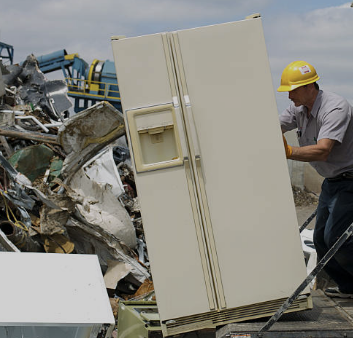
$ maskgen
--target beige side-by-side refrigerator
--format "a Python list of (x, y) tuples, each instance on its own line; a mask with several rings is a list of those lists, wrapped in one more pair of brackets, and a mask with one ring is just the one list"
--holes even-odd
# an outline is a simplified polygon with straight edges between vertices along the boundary
[[(281, 132), (263, 31), (261, 18), (253, 18), (240, 21), (172, 32), (128, 38), (112, 37), (112, 45), (127, 132), (135, 173), (136, 182), (158, 308), (164, 336), (205, 328), (211, 328), (228, 323), (272, 315), (306, 277), (306, 270)], [(312, 307), (310, 293), (307, 288), (288, 311), (298, 311)]]

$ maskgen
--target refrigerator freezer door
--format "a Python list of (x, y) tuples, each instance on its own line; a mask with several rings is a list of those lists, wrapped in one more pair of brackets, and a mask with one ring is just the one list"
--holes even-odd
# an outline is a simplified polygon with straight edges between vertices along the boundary
[[(137, 169), (135, 177), (148, 250), (161, 320), (165, 320), (182, 316), (203, 313), (216, 308), (212, 283), (204, 246), (199, 248), (199, 243), (204, 241), (199, 224), (199, 208), (195, 196), (193, 179), (185, 143), (179, 104), (180, 99), (175, 96), (176, 92), (172, 71), (170, 67), (169, 47), (165, 43), (165, 36), (160, 34), (129, 39), (115, 40), (112, 43), (118, 79), (122, 96), (122, 102), (132, 156)], [(164, 166), (166, 157), (157, 154), (158, 150), (152, 154), (149, 146), (144, 149), (141, 130), (149, 130), (162, 125), (173, 125), (180, 135), (173, 137), (177, 144), (179, 139), (181, 147), (176, 146), (171, 156), (177, 159), (169, 161), (170, 166)], [(185, 301), (195, 299), (185, 307)], [(154, 166), (157, 170), (144, 170)], [(156, 110), (161, 114), (157, 117)]]
[(225, 297), (228, 308), (257, 303), (289, 296), (306, 275), (291, 187), (284, 150), (265, 43), (260, 18), (243, 21), (176, 32), (186, 81), (184, 97), (189, 96), (198, 138), (203, 173), (211, 222)]
[(197, 130), (194, 119), (186, 82), (181, 51), (177, 34), (170, 33), (169, 36), (169, 41), (173, 54), (176, 75), (178, 82), (178, 86), (182, 100), (182, 104), (184, 115), (186, 133), (188, 136), (189, 149), (190, 149), (191, 164), (193, 171), (193, 175), (195, 182), (195, 188), (199, 204), (202, 230), (205, 238), (204, 240), (207, 248), (208, 258), (208, 262), (213, 276), (213, 280), (218, 309), (222, 308), (226, 308), (226, 304), (216, 250), (213, 234), (207, 198), (205, 188), (204, 177), (201, 165), (201, 152), (198, 139)]

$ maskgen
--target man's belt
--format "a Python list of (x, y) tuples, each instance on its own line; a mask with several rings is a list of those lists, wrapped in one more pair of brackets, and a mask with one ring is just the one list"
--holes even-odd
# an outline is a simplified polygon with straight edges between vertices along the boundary
[(353, 172), (346, 172), (342, 173), (336, 176), (331, 178), (327, 178), (328, 181), (332, 181), (349, 180), (353, 180)]

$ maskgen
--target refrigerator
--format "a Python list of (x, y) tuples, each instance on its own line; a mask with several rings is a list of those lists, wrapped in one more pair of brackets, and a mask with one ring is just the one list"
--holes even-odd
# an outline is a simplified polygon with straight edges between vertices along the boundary
[[(135, 37), (112, 37), (112, 46), (135, 177), (159, 313), (164, 336), (272, 315), (287, 297), (296, 289), (306, 276), (306, 270), (281, 132), (263, 31), (261, 18), (252, 18), (239, 21)], [(313, 307), (309, 289), (306, 289), (288, 311), (299, 311)]]

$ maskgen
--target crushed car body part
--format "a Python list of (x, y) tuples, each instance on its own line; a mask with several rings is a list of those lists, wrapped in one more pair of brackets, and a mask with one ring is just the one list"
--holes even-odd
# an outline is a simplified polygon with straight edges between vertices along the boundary
[(111, 184), (113, 194), (117, 197), (124, 193), (124, 188), (113, 157), (113, 148), (110, 144), (109, 146), (93, 158), (87, 162), (83, 167), (85, 174), (92, 180), (98, 183), (103, 182)]
[(67, 230), (70, 238), (75, 244), (75, 250), (77, 253), (96, 254), (99, 258), (101, 265), (107, 267), (109, 260), (116, 260), (124, 262), (132, 266), (131, 273), (137, 281), (143, 283), (145, 279), (150, 277), (149, 272), (135, 259), (125, 252), (118, 239), (113, 236), (102, 229), (86, 223), (84, 223), (84, 220), (80, 221), (72, 217), (70, 217), (66, 225)]
[(64, 122), (58, 131), (58, 140), (67, 155), (63, 167), (62, 175), (66, 178), (66, 182), (69, 181), (73, 174), (85, 163), (107, 145), (125, 134), (125, 128), (123, 115), (120, 112), (107, 102), (103, 101), (94, 105), (87, 109), (77, 114)]
[(39, 107), (49, 115), (53, 120), (62, 120), (62, 117), (68, 109), (72, 107), (72, 104), (67, 95), (67, 88), (65, 82), (61, 80), (57, 80), (51, 81), (46, 79), (44, 75), (39, 68), (37, 60), (35, 56), (31, 53), (21, 65), (11, 65), (5, 67), (7, 74), (3, 73), (3, 78), (6, 85), (10, 87), (15, 86), (19, 88), (19, 98), (25, 103), (31, 103), (34, 107)]
[(113, 193), (111, 189), (111, 186), (104, 182), (99, 183), (87, 177), (82, 167), (73, 177), (69, 184), (71, 189), (88, 200), (90, 209), (88, 210), (80, 205), (76, 205), (77, 209), (85, 220), (89, 223), (102, 228), (106, 231), (125, 243), (129, 248), (136, 248), (136, 236), (134, 227), (130, 217), (126, 209), (122, 206), (117, 198)]
[(41, 90), (45, 93), (48, 99), (51, 108), (54, 111), (61, 121), (63, 121), (63, 116), (65, 112), (69, 110), (73, 106), (67, 95), (68, 92), (66, 82), (61, 80), (54, 80), (52, 81), (47, 81), (41, 86)]

